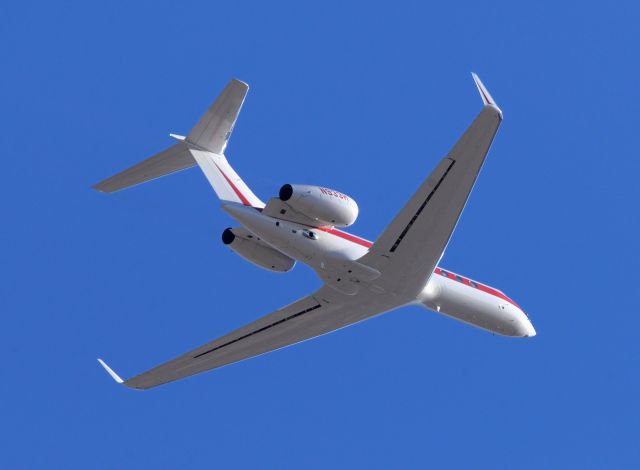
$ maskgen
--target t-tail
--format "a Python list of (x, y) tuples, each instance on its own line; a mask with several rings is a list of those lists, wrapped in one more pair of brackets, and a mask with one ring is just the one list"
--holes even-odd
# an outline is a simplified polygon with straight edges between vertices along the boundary
[(95, 185), (95, 189), (102, 192), (111, 193), (158, 178), (172, 173), (199, 165), (221, 201), (229, 201), (262, 208), (265, 204), (254, 194), (229, 164), (224, 153), (229, 139), (249, 88), (246, 83), (233, 78), (210, 108), (186, 137), (170, 134), (178, 143), (159, 153)]

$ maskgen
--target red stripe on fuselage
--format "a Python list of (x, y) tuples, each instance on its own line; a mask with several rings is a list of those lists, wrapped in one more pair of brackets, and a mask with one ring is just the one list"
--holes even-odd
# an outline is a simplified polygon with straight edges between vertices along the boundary
[[(510, 303), (516, 307), (521, 308), (515, 302), (500, 291), (489, 286), (473, 281), (477, 287), (477, 289), (481, 291), (502, 299)], [(442, 268), (437, 267), (434, 272), (438, 274), (451, 280), (456, 280), (456, 274), (450, 271), (441, 269)], [(463, 281), (463, 284), (469, 287), (474, 288), (471, 284), (471, 280), (458, 275)]]
[(214, 162), (214, 163), (224, 178), (234, 191), (241, 201), (245, 206), (251, 206), (251, 204), (248, 200), (240, 191), (235, 185), (227, 176), (218, 165)]
[(345, 232), (335, 229), (320, 227), (316, 229), (339, 237), (354, 243), (358, 244), (367, 248), (371, 248), (373, 245), (373, 243), (369, 241)]
[[(358, 244), (366, 248), (371, 248), (374, 244), (367, 240), (337, 229), (322, 227), (317, 227), (314, 229), (337, 236), (353, 243)], [(520, 308), (515, 302), (500, 291), (483, 284), (473, 281), (479, 290), (504, 300), (519, 308)], [(250, 203), (246, 198), (226, 175), (216, 163), (216, 166), (225, 179), (240, 199), (244, 205), (252, 207)], [(441, 275), (450, 279), (455, 280), (455, 277), (451, 278), (447, 275), (443, 274), (444, 271), (440, 268), (436, 266), (435, 273)], [(463, 284), (467, 285), (468, 287), (473, 288), (470, 283), (469, 279), (460, 276), (463, 280)], [(454, 276), (456, 275), (448, 271), (445, 272)], [(256, 209), (262, 211), (261, 207)]]
[[(374, 244), (367, 240), (339, 230), (321, 227), (315, 229), (328, 233), (329, 233), (349, 241), (358, 244), (367, 248), (371, 248)], [(480, 283), (476, 281), (472, 281), (476, 284), (478, 290), (502, 299), (510, 303), (518, 308), (520, 308), (515, 302), (500, 291), (489, 286)], [(435, 273), (441, 275), (455, 281), (455, 274), (449, 271), (445, 271), (436, 266)], [(469, 279), (462, 276), (459, 277), (463, 280), (463, 284), (471, 288), (475, 288), (471, 284)], [(451, 276), (443, 274), (445, 272)]]

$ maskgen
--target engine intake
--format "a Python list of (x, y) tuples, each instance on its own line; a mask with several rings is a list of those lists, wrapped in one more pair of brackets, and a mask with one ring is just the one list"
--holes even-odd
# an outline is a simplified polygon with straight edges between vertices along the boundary
[(293, 193), (293, 186), (290, 184), (284, 184), (280, 189), (279, 194), (279, 198), (283, 201), (287, 201), (292, 197)]
[(229, 245), (232, 244), (236, 237), (235, 235), (230, 228), (228, 228), (223, 231), (222, 236), (222, 240), (225, 245)]

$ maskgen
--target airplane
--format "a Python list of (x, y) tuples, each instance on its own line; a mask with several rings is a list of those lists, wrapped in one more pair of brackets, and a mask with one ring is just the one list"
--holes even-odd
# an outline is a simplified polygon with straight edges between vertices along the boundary
[(198, 165), (222, 203), (221, 208), (239, 224), (222, 232), (222, 242), (239, 255), (257, 266), (273, 272), (289, 272), (298, 261), (313, 269), (324, 284), (317, 291), (211, 342), (127, 380), (123, 380), (101, 359), (97, 360), (115, 381), (130, 388), (144, 390), (253, 357), (328, 333), (407, 305), (418, 305), (495, 334), (514, 337), (533, 337), (537, 333), (525, 312), (502, 291), (438, 266), (474, 185), (503, 117), (502, 112), (476, 74), (472, 75), (483, 102), (483, 108), (458, 141), (415, 192), (374, 243), (342, 230), (355, 222), (359, 211), (357, 203), (348, 195), (323, 186), (284, 183), (277, 195), (265, 203), (255, 195), (229, 164), (224, 152), (249, 88), (247, 84), (235, 79), (228, 84), (217, 99), (187, 136), (170, 134), (177, 144), (95, 185), (97, 191), (111, 193)]

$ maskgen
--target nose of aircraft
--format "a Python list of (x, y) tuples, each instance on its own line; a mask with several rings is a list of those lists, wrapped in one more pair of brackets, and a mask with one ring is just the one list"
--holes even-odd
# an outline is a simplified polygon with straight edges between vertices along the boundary
[(516, 328), (517, 335), (523, 337), (531, 337), (536, 336), (536, 332), (532, 324), (526, 314), (520, 310)]

